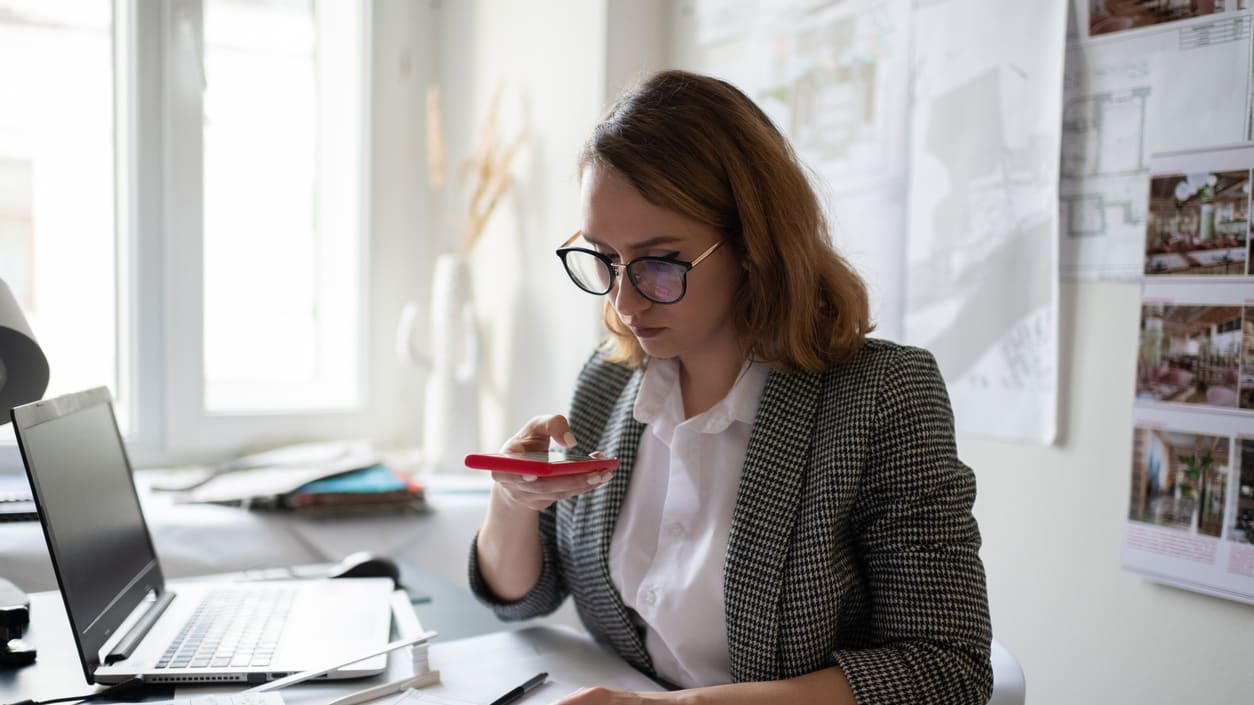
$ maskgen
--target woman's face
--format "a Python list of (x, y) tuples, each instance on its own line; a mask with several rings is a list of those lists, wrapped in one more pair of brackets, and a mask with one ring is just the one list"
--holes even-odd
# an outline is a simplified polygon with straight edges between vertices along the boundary
[[(735, 292), (741, 272), (731, 247), (722, 245), (687, 273), (686, 294), (674, 304), (657, 304), (642, 296), (620, 271), (608, 296), (620, 320), (630, 328), (647, 354), (656, 358), (674, 358), (690, 363), (704, 355), (738, 350), (732, 317)], [(715, 228), (648, 202), (627, 180), (612, 169), (591, 165), (584, 170), (581, 184), (582, 232), (590, 245), (620, 265), (642, 256), (661, 256), (691, 262), (723, 237)]]

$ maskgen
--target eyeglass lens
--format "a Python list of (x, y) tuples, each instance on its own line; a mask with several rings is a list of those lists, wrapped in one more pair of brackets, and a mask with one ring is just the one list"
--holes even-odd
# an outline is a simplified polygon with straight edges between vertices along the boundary
[[(641, 259), (629, 263), (627, 273), (640, 293), (657, 302), (671, 302), (677, 300), (684, 292), (684, 276), (687, 268), (682, 264), (650, 259)], [(586, 252), (574, 250), (566, 252), (565, 262), (568, 270), (579, 286), (592, 293), (601, 294), (608, 293), (613, 284), (613, 273), (611, 267), (602, 259)]]
[(654, 301), (667, 302), (677, 300), (683, 292), (686, 268), (680, 265), (657, 260), (638, 260), (628, 265), (628, 273), (638, 290)]
[(606, 293), (611, 288), (613, 275), (611, 270), (604, 261), (588, 253), (575, 250), (565, 252), (564, 262), (567, 269), (578, 285), (590, 292), (600, 294)]

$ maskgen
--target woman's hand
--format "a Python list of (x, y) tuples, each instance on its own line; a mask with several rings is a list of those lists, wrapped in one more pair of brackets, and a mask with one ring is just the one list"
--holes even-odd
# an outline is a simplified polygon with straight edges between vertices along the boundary
[(601, 687), (583, 688), (553, 703), (553, 705), (646, 705), (650, 703), (678, 703), (683, 701), (682, 691), (673, 692), (641, 693), (622, 691)]
[[(543, 478), (532, 475), (498, 472), (492, 473), (498, 496), (511, 507), (540, 511), (547, 508), (558, 500), (582, 494), (602, 485), (612, 477), (614, 471), (605, 471)], [(563, 415), (536, 416), (529, 421), (500, 448), (502, 453), (543, 452), (548, 450), (552, 441), (565, 448), (572, 448), (577, 442), (566, 419)]]

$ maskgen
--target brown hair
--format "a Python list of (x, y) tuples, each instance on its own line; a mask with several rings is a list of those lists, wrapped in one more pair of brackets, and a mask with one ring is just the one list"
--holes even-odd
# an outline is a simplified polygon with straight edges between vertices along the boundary
[[(652, 75), (617, 98), (578, 156), (580, 174), (591, 164), (608, 167), (625, 177), (650, 202), (719, 229), (744, 265), (734, 322), (745, 355), (781, 370), (819, 372), (831, 364), (852, 358), (873, 326), (869, 319), (868, 295), (862, 279), (832, 245), (820, 203), (789, 143), (754, 102), (726, 81), (672, 69)], [(613, 339), (609, 358), (639, 368), (647, 357), (635, 337), (618, 319), (610, 300), (605, 300), (604, 319)]]

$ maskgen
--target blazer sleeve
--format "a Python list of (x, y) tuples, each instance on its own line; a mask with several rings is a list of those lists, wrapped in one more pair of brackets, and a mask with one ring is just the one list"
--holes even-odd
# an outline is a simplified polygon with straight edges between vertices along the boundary
[(526, 595), (514, 602), (503, 601), (493, 592), (482, 575), (477, 554), (477, 533), (471, 543), (469, 555), (469, 584), (472, 592), (479, 600), (491, 608), (498, 617), (505, 621), (518, 621), (550, 614), (560, 607), (568, 592), (563, 576), (556, 546), (556, 506), (552, 506), (540, 513), (539, 520), (542, 557), (542, 565), (540, 574), (535, 585)]
[(993, 689), (990, 656), (991, 631), (984, 570), (979, 556), (980, 532), (971, 512), (976, 493), (974, 474), (957, 456), (952, 414), (945, 384), (931, 354), (918, 348), (898, 347), (884, 377), (878, 399), (869, 457), (850, 517), (870, 598), (870, 630), (875, 648), (839, 650), (833, 655), (848, 679), (859, 703), (987, 703)]

